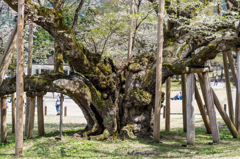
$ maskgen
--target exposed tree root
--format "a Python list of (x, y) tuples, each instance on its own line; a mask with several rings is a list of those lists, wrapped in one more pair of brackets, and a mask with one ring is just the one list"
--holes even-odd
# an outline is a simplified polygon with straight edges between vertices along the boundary
[(103, 133), (99, 135), (94, 136), (90, 136), (90, 140), (94, 140), (99, 141), (106, 139), (110, 137), (110, 134), (108, 130), (106, 128)]
[(127, 125), (123, 127), (120, 132), (120, 135), (123, 140), (131, 138), (131, 139), (136, 138), (136, 137), (133, 132), (133, 125)]

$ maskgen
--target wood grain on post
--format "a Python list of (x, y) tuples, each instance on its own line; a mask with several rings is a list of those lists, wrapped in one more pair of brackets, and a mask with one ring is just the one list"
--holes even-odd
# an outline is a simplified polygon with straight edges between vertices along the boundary
[(205, 103), (207, 105), (208, 113), (210, 121), (211, 129), (212, 133), (213, 143), (219, 143), (220, 141), (219, 131), (218, 128), (216, 116), (215, 112), (213, 95), (210, 83), (209, 74), (207, 73), (203, 73), (203, 82), (205, 85), (205, 90), (204, 88), (205, 93), (203, 93), (207, 96)]
[[(11, 96), (12, 100), (12, 133), (15, 133), (15, 94), (14, 92)], [(14, 71), (15, 70), (11, 69), (11, 76), (13, 79), (14, 75)]]
[(8, 53), (3, 61), (1, 66), (0, 67), (0, 85), (1, 85), (4, 79), (6, 73), (11, 62), (13, 56), (16, 50), (17, 46), (17, 37), (16, 35), (11, 46)]
[(226, 54), (228, 53), (222, 53), (223, 57), (224, 70), (225, 76), (225, 82), (227, 95), (228, 101), (228, 106), (229, 114), (230, 118), (234, 125), (234, 113), (233, 106), (232, 95), (230, 81), (229, 76), (228, 65), (227, 60), (227, 56)]
[(239, 101), (240, 97), (240, 48), (237, 52), (237, 66), (238, 64), (237, 70), (238, 74), (237, 72), (238, 76), (238, 83), (237, 81), (238, 85), (238, 90), (237, 88), (238, 94), (238, 99), (237, 97), (238, 101), (238, 107), (236, 107), (237, 109), (235, 110), (237, 114), (236, 127), (239, 134), (240, 134), (240, 107), (239, 109), (240, 103), (240, 99)]
[(6, 115), (7, 111), (6, 104), (6, 97), (1, 97), (1, 143), (7, 143), (7, 126)]
[(38, 134), (39, 136), (43, 136), (44, 134), (44, 123), (43, 108), (43, 94), (45, 93), (41, 92), (38, 92), (37, 95), (37, 106), (38, 122)]
[(231, 51), (228, 51), (227, 54), (229, 61), (229, 65), (230, 63), (231, 70), (235, 85), (237, 90), (236, 92), (236, 96), (235, 111), (235, 126), (237, 129), (238, 131), (238, 126), (237, 122), (238, 124), (238, 119), (239, 105), (238, 90), (238, 75), (235, 65), (235, 61), (234, 63), (233, 57)]
[(160, 141), (160, 120), (161, 102), (161, 94), (162, 76), (162, 61), (163, 43), (163, 25), (164, 13), (164, 9), (165, 1), (163, 0), (159, 0), (159, 5), (158, 24), (158, 32), (157, 51), (157, 55), (156, 74), (156, 81), (155, 96), (155, 100), (154, 119), (154, 131), (153, 135), (155, 143)]
[(206, 91), (205, 83), (204, 85), (203, 75), (200, 73), (198, 73), (199, 80), (201, 88), (204, 101), (206, 110), (209, 116), (208, 108), (207, 107), (208, 105), (206, 104), (207, 98), (206, 100), (207, 96), (205, 93)]
[(219, 99), (218, 99), (216, 94), (215, 93), (213, 89), (212, 89), (214, 101), (214, 103), (222, 118), (227, 126), (231, 133), (234, 138), (240, 138), (239, 134), (238, 134), (237, 130), (231, 120), (228, 116), (226, 112), (224, 110), (220, 103)]
[(11, 47), (15, 37), (16, 37), (18, 23), (16, 23), (10, 35), (7, 43), (4, 49), (4, 52), (2, 56), (1, 57), (0, 61), (0, 65), (1, 67), (7, 55), (8, 54), (9, 54), (10, 47)]
[(15, 155), (23, 155), (23, 104), (24, 84), (23, 76), (24, 68), (24, 62), (23, 58), (24, 46), (24, 0), (19, 0), (18, 3), (18, 28), (17, 35), (18, 33), (17, 42), (17, 68), (16, 75), (17, 73), (16, 82), (16, 86), (17, 90), (16, 91), (17, 103), (16, 122), (15, 149)]
[[(32, 21), (29, 25), (29, 41), (28, 56), (28, 62), (27, 71), (27, 75), (30, 76), (32, 75), (32, 56), (33, 40), (33, 25)], [(31, 97), (29, 97), (27, 96), (26, 100), (26, 104), (25, 119), (25, 136), (29, 136), (28, 135), (29, 130), (28, 132), (29, 119), (30, 109), (31, 101)]]
[(23, 135), (28, 136), (29, 136), (29, 129), (28, 131), (29, 127), (30, 114), (31, 102), (32, 92), (27, 92), (26, 95), (26, 102), (25, 117), (25, 134)]
[(171, 93), (170, 95), (171, 89), (171, 77), (168, 77), (166, 83), (166, 114), (165, 127), (165, 131), (169, 132), (170, 130), (170, 97)]
[(30, 114), (29, 123), (29, 129), (28, 127), (29, 130), (28, 137), (30, 140), (33, 136), (34, 124), (35, 108), (35, 94), (36, 93), (32, 92), (31, 103), (30, 109), (30, 113), (29, 116)]
[(186, 75), (184, 74), (181, 75), (181, 80), (182, 94), (182, 107), (183, 121), (183, 131), (186, 132), (187, 132), (186, 121), (186, 111), (187, 113), (186, 108), (187, 103), (186, 100), (186, 95), (187, 97), (186, 92)]
[(163, 118), (166, 118), (166, 106), (163, 106)]
[(67, 107), (65, 106), (64, 116), (67, 116)]
[(63, 95), (61, 92), (60, 101), (60, 135), (58, 136), (62, 137), (62, 130), (63, 116)]
[(194, 145), (195, 143), (195, 121), (194, 106), (193, 102), (194, 98), (195, 81), (194, 77), (194, 73), (190, 73), (192, 74), (188, 74), (187, 79), (187, 145)]
[(205, 110), (203, 103), (198, 90), (196, 83), (195, 84), (195, 96), (198, 106), (199, 109), (203, 120), (205, 126), (208, 134), (211, 134), (211, 130), (210, 123)]
[[(238, 135), (236, 128), (235, 128), (227, 114), (223, 109), (220, 103), (220, 102), (217, 97), (213, 89), (211, 87), (213, 94), (214, 103), (220, 114), (225, 123), (229, 129), (233, 136), (233, 137), (237, 137)], [(199, 80), (202, 85), (203, 83), (203, 76), (199, 75)]]
[(47, 106), (45, 106), (45, 115), (47, 115)]

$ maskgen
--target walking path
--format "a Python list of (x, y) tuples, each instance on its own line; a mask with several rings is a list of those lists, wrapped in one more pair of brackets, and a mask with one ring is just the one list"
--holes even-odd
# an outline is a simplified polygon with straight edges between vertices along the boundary
[[(84, 116), (81, 110), (78, 106), (72, 99), (67, 96), (64, 99), (63, 106), (64, 108), (67, 107), (67, 116), (77, 116), (84, 117)], [(55, 93), (54, 99), (52, 93), (53, 92), (48, 92), (44, 97), (44, 104), (43, 102), (44, 108), (47, 106), (47, 115), (54, 116), (57, 114), (55, 105), (56, 101), (57, 93)], [(227, 104), (226, 92), (225, 87), (225, 83), (223, 82), (218, 82), (218, 84), (217, 86), (213, 86), (213, 82), (210, 84), (216, 93), (222, 105)], [(182, 101), (180, 100), (171, 100), (171, 118), (182, 118)], [(201, 118), (201, 116), (196, 102), (195, 100), (195, 104), (194, 108), (195, 112), (195, 117), (197, 118)], [(232, 95), (234, 107), (235, 110), (235, 103), (236, 93), (236, 89), (234, 88), (232, 88)], [(7, 113), (9, 114), (13, 113), (11, 111), (11, 103), (9, 103), (8, 106)], [(172, 97), (180, 91), (171, 91), (171, 97)], [(221, 117), (217, 110), (216, 111), (217, 118), (221, 118)], [(35, 114), (37, 114), (37, 109), (35, 109)], [(161, 110), (163, 114), (163, 109), (161, 109)], [(200, 90), (199, 90), (200, 92), (202, 91)], [(23, 100), (26, 101), (26, 100), (27, 99)], [(227, 111), (228, 113), (228, 108)]]

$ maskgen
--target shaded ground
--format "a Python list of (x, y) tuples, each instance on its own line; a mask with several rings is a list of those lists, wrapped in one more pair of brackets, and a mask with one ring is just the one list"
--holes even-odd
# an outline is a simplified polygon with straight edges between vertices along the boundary
[[(161, 133), (162, 137), (161, 140), (163, 143), (159, 144), (151, 142), (152, 138), (141, 138), (131, 139), (123, 141), (119, 139), (111, 141), (91, 141), (76, 137), (78, 138), (72, 136), (81, 129), (83, 129), (86, 123), (85, 119), (81, 117), (64, 117), (63, 127), (64, 133), (63, 132), (64, 138), (62, 141), (56, 141), (55, 138), (59, 133), (59, 116), (45, 116), (45, 127), (46, 135), (43, 137), (37, 137), (37, 123), (34, 124), (35, 129), (34, 134), (35, 138), (30, 140), (31, 139), (24, 140), (24, 157), (57, 158), (68, 157), (77, 158), (136, 158), (140, 157), (145, 158), (228, 158), (232, 157), (239, 158), (240, 150), (240, 139), (233, 139), (226, 127), (221, 119), (218, 120), (220, 129), (221, 144), (217, 145), (209, 145), (208, 143), (212, 141), (211, 135), (207, 135), (201, 119), (196, 119), (196, 146), (182, 147), (181, 145), (186, 143), (186, 133), (183, 133), (182, 128), (182, 119), (171, 119), (171, 133), (164, 132), (164, 126), (165, 120), (161, 118)], [(7, 121), (8, 125), (7, 129), (8, 131), (8, 143), (5, 145), (0, 145), (0, 158), (14, 158), (13, 153), (14, 155), (14, 134), (11, 134), (11, 120), (9, 115)]]

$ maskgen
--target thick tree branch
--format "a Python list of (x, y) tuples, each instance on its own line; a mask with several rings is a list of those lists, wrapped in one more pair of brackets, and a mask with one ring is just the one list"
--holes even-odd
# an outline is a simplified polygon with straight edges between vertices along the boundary
[(78, 6), (78, 7), (75, 12), (74, 21), (73, 22), (72, 29), (75, 30), (77, 23), (79, 15), (80, 12), (83, 6), (85, 0), (81, 0), (81, 1)]
[(61, 12), (61, 8), (62, 8), (66, 0), (53, 0), (49, 2), (53, 5), (53, 7), (56, 11)]

